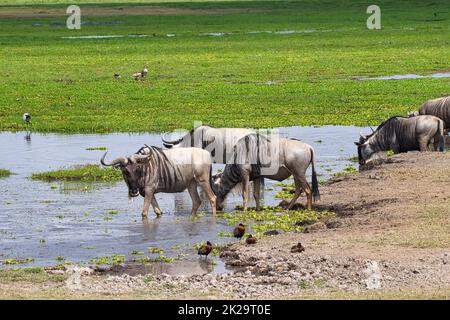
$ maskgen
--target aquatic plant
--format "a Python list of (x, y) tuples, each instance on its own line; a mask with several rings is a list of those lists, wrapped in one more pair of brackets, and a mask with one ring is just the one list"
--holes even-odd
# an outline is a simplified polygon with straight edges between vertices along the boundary
[(90, 260), (89, 263), (99, 265), (114, 265), (125, 262), (125, 255), (117, 254), (113, 254), (109, 256), (104, 256), (96, 258)]
[(145, 252), (134, 250), (129, 253), (132, 255), (143, 255), (144, 253)]
[(105, 151), (108, 149), (105, 147), (89, 147), (84, 150), (91, 151), (99, 150), (101, 151)]
[(7, 259), (2, 261), (3, 264), (6, 265), (24, 264), (29, 263), (34, 261), (34, 259), (32, 258), (27, 258), (23, 259)]
[(112, 181), (118, 181), (122, 180), (122, 175), (120, 170), (116, 170), (112, 168), (105, 168), (98, 165), (90, 164), (85, 165), (80, 165), (65, 169), (56, 170), (39, 173), (32, 174), (31, 178), (35, 180), (52, 181), (56, 180), (67, 181), (101, 181), (105, 182)]
[(149, 253), (157, 254), (161, 254), (165, 252), (164, 251), (162, 248), (154, 247), (149, 247), (148, 250)]
[(0, 169), (0, 178), (5, 177), (7, 177), (11, 175), (11, 171), (4, 169)]

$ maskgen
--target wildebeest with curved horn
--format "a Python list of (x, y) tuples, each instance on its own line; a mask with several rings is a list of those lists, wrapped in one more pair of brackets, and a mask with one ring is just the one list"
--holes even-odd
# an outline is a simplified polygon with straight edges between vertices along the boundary
[(167, 132), (161, 138), (165, 147), (167, 148), (178, 147), (195, 147), (204, 149), (210, 152), (213, 158), (213, 163), (227, 163), (233, 151), (233, 148), (239, 139), (253, 132), (252, 130), (244, 128), (215, 128), (205, 125), (201, 125), (191, 130), (182, 137), (172, 140), (167, 137)]
[(109, 163), (105, 163), (106, 152), (102, 157), (100, 161), (103, 166), (112, 166), (121, 170), (125, 181), (128, 187), (128, 191), (129, 197), (136, 197), (140, 195), (144, 197), (144, 206), (142, 212), (143, 218), (147, 217), (150, 204), (152, 205), (157, 216), (162, 214), (154, 195), (161, 192), (168, 193), (174, 193), (181, 192), (187, 189), (193, 201), (192, 214), (196, 213), (201, 204), (201, 200), (197, 191), (197, 184), (201, 187), (209, 199), (212, 209), (213, 216), (216, 214), (216, 198), (212, 190), (211, 183), (211, 171), (212, 167), (211, 156), (207, 151), (197, 148), (181, 148), (165, 150), (153, 146), (151, 147), (145, 146), (136, 153), (129, 157), (120, 157), (113, 160)]
[(450, 96), (429, 100), (424, 103), (419, 109), (419, 115), (432, 115), (437, 117), (444, 121), (444, 129), (450, 130)]
[(427, 151), (428, 144), (434, 138), (434, 149), (444, 151), (444, 141), (443, 130), (444, 124), (442, 120), (434, 116), (424, 115), (420, 115), (415, 117), (404, 117), (396, 116), (389, 119), (380, 124), (374, 132), (366, 136), (361, 135), (359, 142), (355, 142), (358, 148), (358, 154), (359, 164), (364, 165), (376, 152), (392, 150), (397, 153), (419, 150), (420, 151)]
[[(317, 176), (315, 169), (315, 153), (313, 148), (307, 144), (295, 139), (289, 139), (274, 137), (267, 137), (263, 135), (254, 133), (244, 137), (239, 140), (234, 149), (234, 162), (226, 165), (223, 173), (216, 174), (213, 178), (214, 182), (213, 189), (217, 197), (217, 204), (219, 209), (223, 209), (223, 203), (227, 195), (238, 183), (242, 183), (243, 209), (246, 210), (248, 205), (249, 181), (253, 181), (254, 189), (254, 196), (256, 204), (256, 210), (260, 210), (260, 179), (266, 178), (278, 181), (282, 181), (293, 175), (295, 184), (295, 193), (293, 198), (286, 209), (290, 209), (296, 202), (302, 191), (306, 192), (308, 209), (312, 209), (312, 204), (313, 200), (320, 199)], [(312, 188), (308, 183), (305, 175), (306, 171), (310, 164), (312, 165)]]

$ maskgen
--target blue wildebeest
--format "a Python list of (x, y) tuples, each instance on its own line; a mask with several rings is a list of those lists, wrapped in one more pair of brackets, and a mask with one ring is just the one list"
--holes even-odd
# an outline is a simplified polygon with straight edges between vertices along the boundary
[[(253, 181), (256, 210), (260, 210), (260, 188), (261, 184), (259, 180), (265, 178), (278, 181), (282, 181), (293, 175), (295, 184), (295, 193), (293, 198), (289, 204), (287, 209), (292, 208), (303, 190), (306, 193), (308, 210), (312, 208), (313, 197), (315, 200), (320, 198), (317, 177), (315, 169), (315, 153), (313, 148), (309, 145), (298, 140), (273, 137), (269, 137), (259, 134), (253, 133), (240, 139), (234, 148), (234, 162), (226, 165), (223, 173), (216, 174), (213, 178), (214, 182), (213, 189), (217, 197), (217, 204), (219, 209), (222, 209), (224, 201), (228, 193), (240, 183), (242, 183), (243, 209), (246, 210), (248, 205), (249, 181)], [(310, 164), (312, 165), (312, 189), (306, 179), (305, 173)]]
[(382, 123), (378, 127), (373, 133), (366, 136), (361, 135), (359, 142), (355, 142), (358, 148), (358, 155), (359, 163), (363, 165), (375, 154), (381, 151), (393, 150), (395, 154), (410, 151), (427, 151), (428, 144), (434, 138), (434, 150), (438, 150), (443, 151), (444, 147), (444, 125), (442, 120), (434, 116), (422, 115), (412, 117), (402, 117), (398, 116), (390, 118)]
[(105, 162), (106, 152), (102, 157), (100, 163), (105, 166), (112, 166), (121, 170), (125, 181), (128, 187), (128, 193), (130, 198), (139, 196), (140, 195), (144, 197), (144, 206), (142, 212), (143, 218), (147, 217), (150, 204), (153, 206), (155, 212), (158, 216), (162, 214), (154, 195), (161, 192), (166, 193), (174, 193), (181, 192), (188, 189), (190, 195), (193, 203), (192, 214), (196, 213), (201, 204), (201, 200), (197, 191), (197, 184), (201, 187), (209, 199), (212, 209), (213, 216), (216, 214), (216, 198), (212, 190), (211, 183), (211, 171), (212, 167), (211, 156), (207, 151), (197, 148), (180, 148), (165, 150), (155, 147), (151, 147), (145, 146), (136, 153), (129, 157), (120, 157), (113, 160), (109, 163)]
[(253, 132), (252, 130), (244, 128), (215, 128), (205, 125), (201, 125), (191, 130), (186, 134), (179, 138), (170, 140), (172, 139), (167, 138), (167, 134), (162, 135), (162, 139), (163, 143), (166, 148), (179, 147), (195, 147), (204, 149), (210, 152), (213, 158), (213, 163), (227, 163), (235, 145), (239, 139)]
[(420, 115), (432, 115), (437, 117), (444, 121), (444, 129), (450, 130), (450, 96), (445, 97), (429, 100), (427, 101), (420, 107), (419, 112)]

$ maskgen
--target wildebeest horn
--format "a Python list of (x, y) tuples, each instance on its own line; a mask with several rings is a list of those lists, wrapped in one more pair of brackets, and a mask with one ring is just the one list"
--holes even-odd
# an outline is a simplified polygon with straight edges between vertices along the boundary
[(167, 133), (168, 134), (167, 132), (163, 134), (161, 138), (164, 144), (172, 145), (177, 144), (183, 140), (183, 137), (180, 138), (175, 140), (168, 140), (166, 137)]
[(373, 131), (371, 132), (375, 132), (375, 131), (370, 125), (369, 128)]
[(361, 131), (360, 133), (360, 137), (364, 139), (366, 139), (366, 136), (363, 135)]
[(120, 157), (115, 159), (109, 163), (107, 163), (106, 164), (105, 159), (107, 152), (105, 152), (100, 161), (103, 166), (114, 166), (118, 164), (126, 165), (128, 161), (128, 159), (124, 157)]

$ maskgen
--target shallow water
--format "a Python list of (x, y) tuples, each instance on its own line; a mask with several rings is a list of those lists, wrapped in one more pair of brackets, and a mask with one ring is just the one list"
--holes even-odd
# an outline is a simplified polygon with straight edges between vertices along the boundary
[[(133, 134), (81, 135), (33, 134), (28, 142), (25, 132), (14, 133), (0, 133), (0, 167), (11, 170), (15, 175), (0, 179), (0, 260), (33, 258), (34, 262), (25, 265), (52, 265), (60, 263), (54, 259), (61, 257), (74, 262), (87, 262), (92, 258), (114, 254), (126, 254), (128, 259), (140, 256), (130, 255), (131, 250), (144, 251), (147, 256), (158, 256), (147, 253), (147, 248), (151, 246), (163, 248), (167, 257), (182, 253), (190, 253), (187, 265), (200, 263), (191, 245), (208, 240), (218, 244), (235, 240), (218, 236), (219, 231), (231, 232), (232, 228), (222, 219), (212, 217), (204, 199), (202, 209), (207, 213), (195, 221), (190, 217), (191, 201), (187, 192), (176, 194), (157, 194), (157, 199), (164, 214), (159, 220), (150, 212), (148, 221), (144, 223), (139, 215), (144, 200), (140, 197), (130, 204), (127, 197), (127, 188), (123, 181), (114, 183), (50, 182), (33, 181), (29, 177), (33, 173), (61, 168), (79, 164), (98, 163), (103, 151), (87, 151), (88, 147), (106, 147), (109, 151), (108, 158), (134, 153), (144, 144), (160, 146), (160, 134)], [(300, 139), (314, 146), (317, 156), (317, 169), (320, 180), (328, 178), (332, 172), (342, 171), (350, 163), (349, 158), (355, 155), (356, 149), (353, 143), (360, 131), (371, 132), (359, 127), (326, 126), (322, 127), (297, 127), (279, 128), (281, 135)], [(265, 192), (265, 204), (273, 205), (280, 201), (272, 196), (281, 188), (273, 185), (277, 182), (266, 181), (266, 188), (271, 190)], [(243, 200), (237, 195), (228, 198), (226, 211), (230, 211)], [(223, 263), (219, 260), (214, 272), (225, 272)], [(181, 250), (169, 250), (174, 245), (181, 245)], [(223, 166), (214, 164), (214, 172)], [(118, 214), (108, 214), (113, 210), (117, 210)], [(206, 270), (203, 263), (199, 270)], [(311, 171), (307, 169), (308, 179)], [(303, 196), (300, 201), (306, 202)]]
[(429, 75), (405, 74), (391, 75), (387, 76), (367, 77), (356, 77), (353, 79), (362, 81), (371, 80), (396, 80), (411, 79), (432, 78), (445, 78), (450, 77), (450, 72), (442, 72), (438, 73), (434, 73)]

